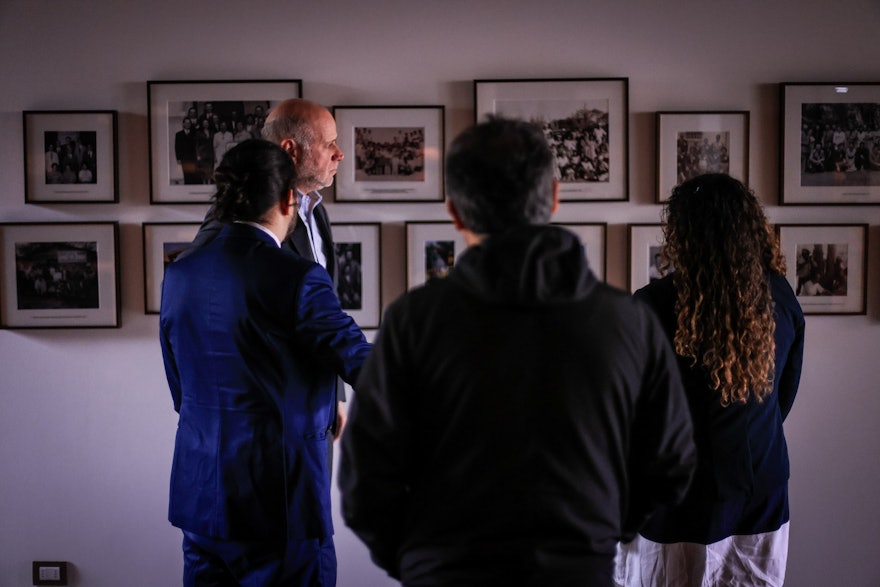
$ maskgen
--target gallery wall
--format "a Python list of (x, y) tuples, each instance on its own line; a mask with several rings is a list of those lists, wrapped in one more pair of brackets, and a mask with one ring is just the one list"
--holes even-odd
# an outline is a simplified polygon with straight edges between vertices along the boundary
[[(69, 560), (73, 585), (96, 587), (175, 585), (181, 574), (180, 533), (166, 522), (168, 478), (176, 420), (166, 385), (157, 338), (157, 316), (144, 313), (142, 223), (199, 221), (205, 205), (150, 205), (146, 81), (302, 79), (304, 96), (327, 105), (443, 105), (446, 143), (474, 119), (473, 79), (627, 78), (629, 82), (629, 188), (626, 202), (564, 202), (555, 221), (607, 223), (606, 281), (627, 287), (627, 224), (658, 222), (660, 208), (655, 202), (655, 113), (659, 111), (750, 111), (749, 181), (776, 223), (868, 223), (866, 314), (808, 316), (805, 364), (800, 393), (786, 426), (791, 456), (791, 545), (787, 585), (880, 585), (880, 510), (875, 503), (880, 477), (879, 393), (880, 297), (880, 206), (781, 206), (779, 196), (779, 82), (880, 82), (876, 45), (880, 6), (875, 0), (741, 2), (622, 0), (612, 3), (560, 1), (339, 1), (170, 2), (7, 0), (0, 2), (0, 222), (120, 222), (121, 327), (0, 331), (0, 587), (31, 585), (31, 560)], [(25, 204), (22, 110), (117, 110), (119, 202), (114, 204)], [(332, 221), (382, 223), (382, 301), (385, 305), (404, 290), (404, 221), (446, 220), (442, 203), (329, 203)], [(395, 585), (371, 564), (366, 551), (336, 516), (340, 587)]]

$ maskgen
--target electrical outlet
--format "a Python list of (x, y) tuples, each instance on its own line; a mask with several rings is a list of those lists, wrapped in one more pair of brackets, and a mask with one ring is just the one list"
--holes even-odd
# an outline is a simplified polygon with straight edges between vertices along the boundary
[(40, 586), (64, 586), (68, 584), (67, 579), (67, 562), (59, 561), (34, 561), (32, 569), (33, 579), (33, 585)]

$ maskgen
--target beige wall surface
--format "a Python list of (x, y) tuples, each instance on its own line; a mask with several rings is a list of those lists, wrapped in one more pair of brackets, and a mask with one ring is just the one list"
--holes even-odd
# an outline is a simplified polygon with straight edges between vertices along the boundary
[[(275, 0), (228, 2), (3, 0), (0, 6), (0, 222), (119, 221), (122, 327), (113, 329), (2, 330), (0, 340), (0, 587), (30, 585), (31, 560), (70, 560), (76, 585), (147, 587), (178, 584), (182, 567), (179, 532), (166, 521), (168, 476), (176, 421), (164, 376), (155, 315), (144, 315), (142, 231), (143, 222), (197, 222), (204, 214), (205, 205), (150, 205), (146, 81), (151, 80), (219, 80), (302, 79), (305, 97), (330, 105), (445, 105), (447, 141), (473, 120), (473, 79), (626, 77), (629, 81), (629, 198), (627, 202), (562, 203), (557, 222), (607, 222), (607, 281), (625, 288), (627, 259), (626, 224), (658, 222), (660, 209), (655, 203), (654, 116), (657, 111), (747, 110), (751, 113), (750, 183), (778, 223), (869, 223), (868, 315), (808, 317), (803, 384), (786, 428), (792, 463), (789, 586), (880, 586), (880, 507), (879, 360), (880, 206), (779, 206), (779, 82), (880, 81), (877, 44), (880, 4), (875, 0), (806, 1), (744, 0), (739, 2), (623, 0), (611, 2), (497, 0), (288, 2)], [(22, 110), (117, 110), (119, 114), (119, 204), (24, 204)], [(346, 204), (328, 203), (334, 222), (379, 222), (383, 224), (382, 273), (383, 302), (388, 303), (404, 289), (403, 223), (408, 220), (446, 220), (442, 203)], [(340, 587), (395, 585), (371, 564), (365, 549), (336, 517)]]

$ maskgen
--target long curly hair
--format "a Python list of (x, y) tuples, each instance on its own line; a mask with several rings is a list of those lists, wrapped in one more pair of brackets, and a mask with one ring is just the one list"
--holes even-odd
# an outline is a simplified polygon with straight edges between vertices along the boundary
[(720, 392), (722, 406), (736, 402), (746, 403), (751, 395), (760, 402), (772, 391), (775, 368), (775, 333), (774, 308), (767, 273), (785, 274), (785, 263), (775, 232), (767, 220), (755, 195), (739, 181), (724, 174), (707, 174), (689, 180), (676, 187), (663, 208), (663, 227), (666, 243), (663, 254), (667, 268), (672, 268), (677, 297), (676, 305), (677, 323), (674, 339), (675, 352), (704, 368), (711, 389)]

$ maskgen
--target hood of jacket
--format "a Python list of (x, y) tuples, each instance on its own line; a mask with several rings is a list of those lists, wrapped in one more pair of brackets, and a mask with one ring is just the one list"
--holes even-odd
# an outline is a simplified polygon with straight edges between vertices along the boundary
[(461, 256), (447, 278), (487, 302), (523, 305), (566, 303), (584, 299), (599, 281), (588, 266), (583, 245), (575, 234), (559, 226), (543, 225), (522, 227), (500, 234), (487, 236), (479, 245), (469, 247)]

